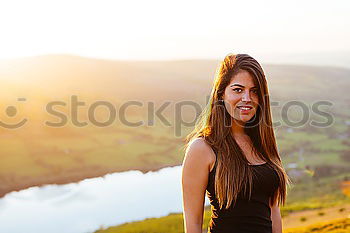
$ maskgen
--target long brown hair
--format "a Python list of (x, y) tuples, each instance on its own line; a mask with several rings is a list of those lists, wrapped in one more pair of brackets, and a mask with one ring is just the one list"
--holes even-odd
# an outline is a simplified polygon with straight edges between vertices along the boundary
[(222, 100), (223, 93), (234, 75), (243, 70), (247, 71), (254, 79), (255, 84), (258, 88), (258, 95), (259, 101), (258, 108), (255, 114), (244, 126), (245, 133), (249, 136), (253, 144), (253, 152), (261, 159), (265, 161), (277, 172), (279, 179), (279, 186), (275, 191), (270, 201), (270, 205), (275, 204), (277, 200), (279, 204), (285, 204), (287, 193), (287, 185), (292, 183), (284, 170), (277, 148), (274, 132), (272, 126), (272, 121), (268, 88), (264, 72), (259, 63), (253, 58), (246, 54), (228, 54), (220, 64), (217, 70), (209, 102), (201, 114), (194, 129), (186, 138), (185, 150), (192, 140), (201, 136), (211, 146), (216, 153), (217, 166), (215, 176), (215, 194), (219, 202), (220, 208), (225, 205), (226, 210), (232, 203), (235, 203), (239, 193), (243, 190), (245, 196), (247, 192), (247, 187), (249, 187), (249, 200), (251, 196), (253, 174), (252, 167), (248, 165), (248, 161), (240, 147), (235, 140), (232, 133), (231, 128), (233, 122), (232, 117), (227, 111)]

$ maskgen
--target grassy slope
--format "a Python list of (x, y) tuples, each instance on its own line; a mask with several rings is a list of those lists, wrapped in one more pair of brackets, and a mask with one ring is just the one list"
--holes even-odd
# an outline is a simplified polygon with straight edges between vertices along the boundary
[[(65, 183), (77, 181), (89, 177), (101, 176), (107, 173), (137, 169), (142, 171), (155, 170), (163, 167), (181, 164), (183, 154), (182, 147), (183, 143), (182, 139), (192, 127), (182, 127), (180, 136), (175, 135), (176, 125), (169, 127), (156, 120), (156, 126), (144, 127), (128, 127), (120, 123), (118, 118), (115, 124), (108, 127), (100, 128), (89, 125), (85, 127), (77, 127), (69, 123), (61, 128), (44, 127), (42, 123), (46, 120), (57, 122), (57, 118), (50, 118), (43, 108), (48, 101), (64, 99), (69, 102), (69, 96), (75, 94), (88, 105), (97, 100), (109, 100), (119, 106), (126, 100), (155, 101), (156, 105), (168, 100), (172, 101), (171, 106), (164, 113), (169, 121), (174, 122), (174, 101), (187, 100), (194, 100), (202, 105), (210, 91), (210, 87), (217, 63), (211, 60), (155, 62), (127, 62), (90, 59), (71, 56), (38, 56), (38, 57), (15, 60), (10, 63), (0, 63), (0, 73), (7, 87), (1, 92), (3, 106), (13, 105), (18, 107), (18, 115), (12, 118), (1, 116), (2, 121), (16, 122), (24, 116), (31, 120), (26, 126), (16, 130), (7, 130), (0, 127), (0, 196), (10, 191), (47, 183)], [(283, 101), (298, 98), (308, 103), (315, 101), (318, 96), (336, 103), (333, 109), (337, 120), (329, 129), (304, 128), (288, 135), (283, 127), (276, 129), (280, 151), (285, 162), (296, 162), (300, 165), (325, 163), (340, 164), (344, 163), (339, 159), (340, 150), (348, 150), (349, 146), (342, 144), (342, 140), (331, 135), (348, 131), (343, 121), (350, 115), (348, 105), (349, 101), (343, 95), (349, 83), (350, 70), (329, 67), (296, 66), (278, 65), (265, 65), (272, 99)], [(147, 107), (142, 108), (134, 107), (128, 110), (126, 115), (130, 121), (144, 120)], [(305, 149), (304, 163), (297, 159), (297, 154), (301, 144)], [(28, 97), (28, 102), (24, 105), (12, 102), (19, 96)], [(185, 110), (182, 117), (193, 121), (193, 111)], [(86, 108), (81, 107), (79, 120), (87, 120)], [(279, 108), (274, 108), (274, 120), (280, 120)], [(106, 112), (96, 111), (101, 120), (105, 120)], [(69, 107), (57, 108), (63, 112), (69, 113)], [(290, 116), (299, 116), (298, 112), (289, 111)], [(301, 85), (292, 85), (295, 81)]]

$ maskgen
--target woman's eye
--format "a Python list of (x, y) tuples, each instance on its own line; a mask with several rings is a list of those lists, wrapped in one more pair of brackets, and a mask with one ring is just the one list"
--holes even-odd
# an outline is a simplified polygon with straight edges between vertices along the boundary
[[(236, 92), (238, 93), (241, 93), (242, 91), (242, 89), (240, 88), (236, 88), (232, 90)], [(255, 89), (251, 91), (254, 93), (257, 94), (258, 92), (259, 91)]]

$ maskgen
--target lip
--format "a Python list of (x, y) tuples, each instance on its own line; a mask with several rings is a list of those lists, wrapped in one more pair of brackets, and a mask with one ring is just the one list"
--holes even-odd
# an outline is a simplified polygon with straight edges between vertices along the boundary
[(249, 108), (249, 110), (253, 109), (253, 106), (249, 105), (241, 105), (236, 107), (240, 109), (242, 107)]
[[(250, 113), (251, 110), (252, 112), (253, 107), (249, 105), (240, 105), (242, 106), (237, 106), (237, 110), (238, 108), (240, 112), (240, 114), (242, 114), (246, 115)], [(250, 109), (243, 109), (240, 107), (246, 107)]]

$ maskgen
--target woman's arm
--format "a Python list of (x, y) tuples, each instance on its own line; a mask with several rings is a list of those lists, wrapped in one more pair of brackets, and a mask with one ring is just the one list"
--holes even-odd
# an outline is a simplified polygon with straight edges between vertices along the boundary
[(272, 229), (272, 233), (282, 233), (282, 217), (281, 219), (280, 209), (278, 205), (277, 204), (277, 200), (276, 203), (272, 206), (271, 207), (271, 213)]
[(204, 203), (206, 188), (208, 181), (208, 177), (210, 169), (211, 160), (210, 153), (211, 148), (205, 143), (203, 139), (197, 138), (190, 144), (186, 151), (183, 163), (182, 172), (182, 192), (183, 198), (184, 220), (185, 233), (202, 233), (203, 218), (204, 208)]

